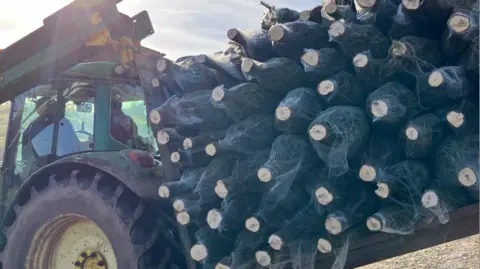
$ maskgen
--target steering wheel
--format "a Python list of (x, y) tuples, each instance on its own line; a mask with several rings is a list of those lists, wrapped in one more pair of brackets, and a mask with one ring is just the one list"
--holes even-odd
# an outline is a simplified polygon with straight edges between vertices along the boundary
[(87, 135), (87, 137), (88, 137), (86, 141), (91, 141), (93, 136), (93, 134), (88, 132), (84, 130), (75, 130), (76, 135), (77, 133), (80, 134)]

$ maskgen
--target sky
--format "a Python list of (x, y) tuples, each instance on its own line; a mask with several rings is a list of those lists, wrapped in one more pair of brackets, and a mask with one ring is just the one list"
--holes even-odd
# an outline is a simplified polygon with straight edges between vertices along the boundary
[[(143, 45), (167, 54), (168, 58), (175, 59), (181, 56), (204, 53), (211, 53), (223, 50), (229, 45), (226, 35), (229, 28), (238, 28), (244, 30), (259, 28), (263, 7), (259, 5), (260, 0), (124, 0), (118, 6), (120, 11), (130, 16), (134, 15), (146, 9), (149, 13), (156, 33), (142, 42)], [(1, 5), (0, 14), (0, 48), (4, 48), (29, 33), (42, 26), (43, 19), (71, 2), (71, 0), (48, 0), (44, 1), (24, 0), (0, 0)], [(322, 1), (308, 0), (267, 0), (265, 1), (280, 8), (286, 6), (300, 11), (314, 7)]]

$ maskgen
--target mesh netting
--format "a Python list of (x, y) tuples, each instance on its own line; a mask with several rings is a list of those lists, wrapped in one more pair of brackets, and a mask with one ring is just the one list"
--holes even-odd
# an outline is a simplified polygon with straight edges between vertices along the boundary
[(215, 71), (195, 61), (190, 57), (188, 57), (178, 63), (174, 63), (169, 60), (165, 58), (159, 60), (159, 63), (157, 63), (157, 70), (161, 72), (165, 73), (172, 77), (175, 82), (180, 86), (184, 93), (186, 93), (198, 91), (211, 89), (217, 85), (216, 76)]
[(398, 40), (394, 40), (389, 50), (389, 54), (384, 65), (384, 70), (382, 70), (382, 75), (387, 76), (395, 71), (400, 71), (415, 74), (420, 74), (432, 71), (438, 67), (440, 67), (443, 62), (443, 58), (441, 54), (440, 47), (438, 40), (431, 40), (415, 36), (404, 36)]
[(251, 216), (256, 212), (264, 194), (260, 192), (249, 192), (246, 200), (244, 195), (232, 196), (228, 197), (222, 202), (221, 211), (221, 221), (218, 228), (221, 233), (229, 235), (235, 235), (245, 227), (245, 219)]
[(192, 193), (199, 181), (204, 170), (204, 168), (198, 168), (196, 169), (187, 169), (183, 171), (180, 180), (174, 182), (170, 182), (163, 184), (159, 187), (159, 196), (163, 198), (169, 198), (188, 197), (192, 196)]
[(234, 152), (242, 154), (248, 154), (252, 152), (270, 147), (277, 135), (278, 135), (274, 125), (274, 119), (272, 115), (251, 115), (244, 121), (234, 124), (228, 128), (225, 138), (216, 143), (210, 144), (206, 147), (207, 154), (212, 155), (210, 156), (227, 152)]
[(384, 64), (385, 59), (382, 58), (376, 59), (372, 57), (370, 51), (365, 51), (356, 55), (353, 59), (353, 63), (355, 71), (357, 78), (361, 80), (365, 90), (369, 93), (379, 88), (384, 82), (379, 75)]
[(450, 213), (461, 207), (474, 203), (470, 197), (465, 194), (465, 190), (457, 188), (453, 188), (447, 185), (442, 182), (437, 178), (432, 179), (432, 183), (426, 188), (422, 196), (422, 206), (427, 210), (434, 214), (438, 219), (440, 223), (444, 224), (450, 221)]
[(157, 142), (161, 145), (166, 145), (168, 144), (173, 149), (177, 149), (178, 147), (186, 137), (188, 135), (193, 135), (196, 133), (190, 131), (184, 130), (180, 128), (179, 129), (171, 128), (162, 128), (157, 134)]
[(263, 5), (266, 9), (262, 16), (261, 28), (267, 30), (276, 24), (281, 24), (296, 21), (299, 17), (299, 13), (296, 11), (288, 8), (282, 7), (283, 8), (278, 8), (263, 1), (260, 1), (261, 5)]
[(410, 16), (416, 29), (417, 34), (426, 38), (431, 39), (438, 39), (442, 34), (450, 14), (452, 10), (449, 6), (442, 7), (439, 1), (428, 1), (415, 0), (411, 1), (402, 3), (404, 11)]
[(478, 150), (479, 146), (479, 138), (478, 133), (471, 134), (459, 137), (455, 136), (448, 137), (437, 150), (436, 155), (436, 176), (447, 186), (460, 187), (469, 189), (474, 198), (478, 199), (479, 186), (478, 179), (479, 154)]
[(322, 5), (318, 5), (308, 10), (303, 10), (305, 11), (300, 12), (300, 18), (298, 18), (302, 21), (309, 21), (321, 24), (324, 22), (324, 18), (322, 16), (322, 10), (323, 6)]
[(178, 212), (176, 216), (177, 222), (183, 225), (188, 225), (195, 222), (199, 227), (207, 225), (206, 218), (209, 210), (214, 207), (218, 205), (212, 201), (205, 201), (201, 199), (196, 199), (190, 198), (192, 199), (175, 199), (173, 202), (173, 208)]
[(377, 28), (371, 25), (362, 25), (351, 23), (345, 23), (337, 21), (330, 25), (329, 31), (330, 38), (339, 45), (347, 58), (351, 59), (358, 53), (369, 50), (374, 58), (379, 58), (387, 56), (390, 42)]
[(332, 106), (345, 105), (360, 106), (363, 104), (366, 97), (366, 94), (363, 89), (361, 82), (353, 75), (344, 71), (341, 71), (329, 78), (320, 82), (317, 87), (317, 91), (320, 97), (324, 100), (327, 105)]
[(394, 131), (396, 130), (407, 121), (421, 113), (422, 109), (419, 104), (415, 94), (410, 90), (404, 86), (396, 82), (390, 82), (385, 84), (373, 92), (367, 97), (366, 104), (366, 108), (367, 114), (370, 118), (374, 126), (382, 128), (382, 131)]
[(347, 70), (348, 62), (344, 55), (338, 50), (333, 48), (324, 48), (317, 50), (310, 49), (306, 48), (308, 49), (304, 49), (304, 53), (301, 58), (302, 64), (307, 77), (308, 84), (312, 86), (312, 87), (316, 87), (320, 81), (328, 78), (343, 70)]
[(323, 17), (328, 21), (332, 22), (335, 21), (339, 21), (341, 20), (347, 22), (351, 22), (355, 21), (356, 17), (355, 11), (353, 10), (352, 6), (348, 5), (344, 5), (347, 3), (341, 3), (335, 4), (335, 2), (331, 2), (327, 4), (326, 4), (322, 10)]
[(222, 86), (216, 87), (213, 91), (211, 101), (214, 106), (222, 110), (232, 119), (236, 122), (244, 120), (249, 116), (255, 114), (271, 113), (281, 99), (281, 95), (271, 91), (264, 89), (256, 83), (242, 83), (228, 89)]
[(228, 31), (227, 36), (229, 39), (238, 44), (241, 48), (244, 56), (259, 61), (265, 61), (275, 56), (272, 49), (272, 44), (268, 37), (268, 31), (264, 30), (253, 30), (245, 31), (235, 28), (233, 28)]
[(360, 150), (357, 156), (358, 162), (354, 164), (355, 170), (358, 171), (358, 177), (362, 180), (368, 182), (374, 181), (379, 170), (396, 163), (404, 159), (404, 150), (400, 139), (393, 135), (385, 134), (381, 132), (373, 132), (362, 150)]
[[(270, 236), (268, 241), (272, 249), (276, 250), (280, 250), (286, 247), (296, 249), (303, 243), (309, 242), (311, 245), (313, 242), (313, 249), (316, 249), (316, 238), (324, 234), (325, 232), (321, 227), (325, 220), (325, 212), (322, 208), (318, 207), (316, 203), (312, 201), (296, 213), (292, 218), (288, 220), (282, 228), (271, 235)], [(292, 255), (293, 257), (297, 255)]]
[(336, 106), (328, 109), (320, 113), (318, 117), (313, 121), (309, 127), (310, 140), (313, 147), (316, 151), (318, 155), (330, 169), (330, 174), (341, 174), (349, 169), (348, 158), (352, 157), (361, 148), (368, 138), (370, 129), (365, 114), (360, 108), (347, 106)]
[(417, 159), (423, 159), (434, 154), (434, 150), (439, 146), (445, 135), (445, 124), (435, 114), (429, 113), (418, 117), (409, 122), (402, 130), (401, 134), (403, 138), (405, 151), (408, 158)]
[(303, 54), (305, 48), (314, 49), (319, 49), (329, 47), (328, 26), (308, 21), (295, 21), (287, 24), (273, 26), (269, 31), (269, 37), (273, 42), (273, 50), (281, 57), (285, 57), (297, 62), (299, 62), (300, 58)]
[(351, 227), (364, 221), (369, 216), (377, 211), (379, 207), (379, 202), (372, 189), (369, 185), (359, 183), (357, 188), (350, 187), (349, 191), (349, 195), (343, 197), (337, 202), (332, 205), (329, 210), (331, 213), (326, 216), (325, 227), (328, 232), (333, 235), (341, 234)]
[(478, 133), (479, 129), (479, 119), (478, 106), (470, 100), (465, 99), (449, 107), (440, 109), (436, 113), (440, 119), (446, 122), (449, 128), (458, 134)]
[(235, 166), (238, 161), (238, 157), (230, 154), (226, 154), (221, 156), (215, 157), (210, 163), (204, 170), (198, 183), (193, 193), (198, 193), (199, 197), (206, 202), (212, 202), (217, 201), (219, 204), (219, 197), (215, 193), (214, 189), (217, 181), (230, 176)]
[(194, 234), (197, 239), (197, 243), (191, 248), (190, 253), (191, 257), (195, 260), (207, 264), (215, 264), (230, 253), (234, 249), (235, 240), (224, 236), (219, 233), (215, 230), (213, 230), (207, 227), (202, 227)]
[(392, 25), (388, 31), (387, 36), (393, 40), (396, 40), (406, 36), (414, 35), (416, 32), (416, 28), (409, 14), (405, 13), (403, 6), (400, 4), (397, 8), (396, 14), (394, 15)]
[(276, 129), (281, 132), (293, 134), (304, 134), (310, 123), (318, 114), (323, 108), (322, 104), (313, 90), (308, 88), (298, 88), (289, 92), (285, 97), (278, 105), (275, 114), (276, 119), (275, 124)]
[[(473, 83), (478, 83), (479, 79), (479, 41), (476, 41), (471, 44), (468, 48), (462, 55), (459, 60), (458, 64), (462, 65), (467, 70), (469, 79)], [(475, 85), (478, 87), (478, 84)]]
[(381, 209), (367, 219), (366, 224), (368, 228), (372, 231), (377, 231), (387, 233), (399, 234), (403, 235), (412, 234), (415, 229), (415, 225), (418, 221), (419, 217), (411, 207), (407, 207), (399, 205), (389, 205), (381, 207)]
[(244, 59), (242, 63), (242, 70), (243, 72), (249, 80), (255, 80), (263, 87), (271, 90), (280, 94), (285, 94), (292, 89), (302, 86), (304, 79), (304, 73), (302, 67), (294, 61), (287, 58), (273, 58), (262, 63), (251, 59)]
[(178, 165), (183, 168), (191, 168), (202, 167), (207, 165), (211, 162), (211, 157), (206, 154), (202, 148), (195, 148), (187, 150), (179, 149), (171, 153), (170, 157), (170, 161)]
[(410, 209), (414, 212), (415, 216), (421, 215), (420, 208), (420, 201), (424, 190), (430, 182), (430, 174), (425, 164), (419, 161), (413, 160), (406, 160), (380, 170), (376, 180), (378, 189), (375, 192), (377, 196)]
[(196, 61), (201, 63), (221, 73), (225, 73), (229, 75), (235, 81), (240, 82), (246, 80), (241, 70), (241, 61), (242, 59), (240, 55), (234, 52), (225, 51), (223, 52), (219, 52), (208, 55), (200, 55), (196, 57)]
[(188, 94), (180, 98), (176, 96), (173, 96), (162, 105), (151, 112), (150, 117), (154, 111), (158, 112), (156, 123), (162, 124), (163, 126), (172, 125), (199, 130), (223, 129), (231, 125), (231, 119), (224, 113), (212, 105), (209, 100), (211, 95), (211, 90), (207, 90), (203, 91), (199, 91)]
[(465, 69), (461, 66), (448, 66), (437, 69), (432, 72), (421, 75), (417, 78), (417, 95), (422, 107), (437, 107), (444, 106), (456, 100), (466, 96), (473, 92), (473, 86), (467, 78)]
[(186, 137), (182, 141), (182, 146), (184, 150), (195, 149), (199, 149), (204, 150), (204, 147), (208, 144), (214, 142), (216, 142), (224, 138), (226, 133), (226, 130), (214, 130), (212, 131), (202, 132), (195, 136)]
[(274, 187), (266, 194), (261, 204), (260, 204), (258, 212), (255, 215), (265, 222), (265, 225), (275, 228), (279, 228), (283, 226), (286, 221), (292, 218), (295, 213), (301, 208), (307, 204), (309, 200), (307, 194), (301, 186), (297, 184), (293, 184), (290, 189), (288, 195), (282, 199), (279, 199), (276, 188)]
[(244, 230), (240, 232), (236, 240), (234, 250), (232, 253), (232, 268), (249, 268), (254, 267), (256, 263), (255, 256), (255, 252), (260, 248), (266, 245), (270, 231), (267, 227), (262, 227), (258, 232), (252, 232), (248, 230)]
[(218, 180), (215, 189), (218, 196), (222, 198), (233, 196), (237, 197), (252, 192), (266, 192), (271, 186), (270, 184), (266, 184), (259, 181), (257, 175), (258, 169), (268, 160), (270, 153), (270, 149), (265, 149), (263, 150), (254, 152), (254, 153), (247, 155), (237, 162), (230, 176), (219, 181)]
[(320, 161), (315, 155), (315, 153), (303, 136), (282, 134), (276, 138), (272, 145), (269, 158), (265, 164), (258, 170), (258, 179), (262, 182), (268, 182), (273, 181), (275, 184), (271, 190), (278, 201), (285, 199), (286, 196), (290, 195), (290, 189), (292, 185), (295, 182), (303, 178), (310, 168)]
[(394, 1), (386, 0), (379, 0), (374, 2), (373, 7), (368, 6), (369, 2), (366, 6), (362, 6), (356, 1), (354, 2), (356, 7), (357, 13), (357, 21), (364, 23), (372, 24), (379, 29), (382, 33), (386, 34), (390, 28), (393, 22), (393, 18), (396, 14), (397, 6)]

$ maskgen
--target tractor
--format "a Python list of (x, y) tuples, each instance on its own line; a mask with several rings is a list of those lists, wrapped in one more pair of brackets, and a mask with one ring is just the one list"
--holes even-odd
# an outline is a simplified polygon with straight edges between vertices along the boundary
[(167, 208), (159, 201), (157, 191), (161, 183), (172, 178), (175, 173), (160, 161), (159, 150), (146, 114), (150, 109), (163, 102), (168, 96), (153, 92), (152, 79), (155, 60), (165, 55), (140, 45), (140, 41), (154, 33), (148, 13), (144, 11), (132, 17), (119, 12), (116, 5), (122, 0), (76, 0), (45, 19), (41, 27), (0, 52), (0, 104), (2, 127), (0, 131), (1, 175), (1, 217), (0, 268), (59, 269), (102, 268), (117, 269), (156, 268), (186, 268), (175, 225)]

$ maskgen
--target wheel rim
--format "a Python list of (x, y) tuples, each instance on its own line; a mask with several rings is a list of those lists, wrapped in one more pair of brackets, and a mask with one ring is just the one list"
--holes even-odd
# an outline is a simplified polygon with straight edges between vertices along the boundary
[(86, 217), (78, 214), (65, 214), (55, 218), (46, 224), (40, 229), (36, 233), (32, 244), (30, 248), (26, 266), (27, 269), (118, 269), (116, 257), (110, 241), (100, 227)]

